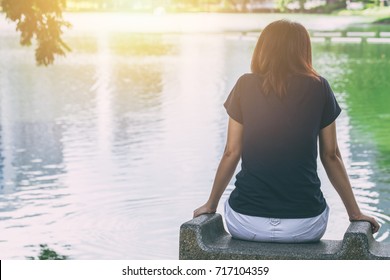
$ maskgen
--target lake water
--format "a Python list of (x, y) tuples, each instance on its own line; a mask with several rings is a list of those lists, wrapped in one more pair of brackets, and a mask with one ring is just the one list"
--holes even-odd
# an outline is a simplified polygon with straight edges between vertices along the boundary
[[(114, 14), (73, 14), (68, 16), (74, 26), (64, 37), (74, 51), (47, 68), (35, 67), (33, 48), (20, 47), (13, 25), (0, 23), (0, 259), (22, 259), (39, 254), (39, 244), (44, 244), (73, 259), (178, 259), (179, 225), (191, 219), (192, 211), (206, 200), (225, 144), (227, 117), (222, 105), (238, 77), (249, 70), (251, 54), (260, 29), (279, 15), (167, 15), (163, 16)], [(313, 58), (316, 69), (329, 80), (343, 110), (338, 120), (339, 145), (359, 204), (364, 211), (377, 217), (383, 227), (375, 237), (380, 242), (390, 242), (390, 43), (346, 42), (313, 39)], [(302, 21), (312, 32), (325, 30), (390, 32), (390, 27), (368, 25), (365, 18), (304, 16), (292, 15)], [(325, 239), (341, 239), (349, 223), (343, 205), (327, 179), (320, 163), (319, 172), (326, 198), (331, 208), (330, 220)], [(233, 180), (221, 200), (226, 199), (233, 187)], [(242, 31), (254, 32), (245, 35)]]

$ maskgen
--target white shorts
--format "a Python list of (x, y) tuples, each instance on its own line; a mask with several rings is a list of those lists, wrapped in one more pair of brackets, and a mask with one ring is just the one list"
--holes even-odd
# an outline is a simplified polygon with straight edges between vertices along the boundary
[(315, 217), (308, 218), (290, 219), (268, 218), (244, 215), (236, 212), (231, 208), (227, 199), (225, 205), (225, 219), (228, 230), (232, 236), (234, 238), (251, 241), (268, 242), (293, 243), (306, 242), (314, 242), (319, 241), (326, 231), (329, 213), (329, 207), (327, 206), (323, 213)]

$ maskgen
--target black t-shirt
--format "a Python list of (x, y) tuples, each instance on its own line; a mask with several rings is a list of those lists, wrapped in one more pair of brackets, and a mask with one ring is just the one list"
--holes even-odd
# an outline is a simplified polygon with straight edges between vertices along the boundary
[(306, 76), (291, 76), (288, 81), (286, 94), (281, 98), (275, 94), (262, 94), (262, 76), (255, 74), (244, 74), (238, 80), (224, 104), (229, 116), (243, 125), (243, 138), (241, 170), (236, 177), (235, 188), (230, 195), (229, 203), (233, 210), (239, 213), (252, 216), (280, 218), (305, 218), (317, 216), (326, 208), (326, 202), (320, 189), (321, 184), (317, 174), (317, 141), (320, 130), (333, 122), (341, 112), (340, 108), (326, 79), (320, 77), (320, 81)]

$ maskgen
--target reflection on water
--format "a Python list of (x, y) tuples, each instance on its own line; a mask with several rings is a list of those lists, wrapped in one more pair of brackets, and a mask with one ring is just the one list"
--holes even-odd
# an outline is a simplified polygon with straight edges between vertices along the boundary
[[(371, 44), (365, 42), (358, 44), (335, 44), (315, 45), (314, 51), (317, 55), (316, 60), (323, 73), (329, 73), (328, 77), (344, 106), (343, 108), (348, 117), (348, 138), (345, 142), (348, 146), (344, 151), (346, 158), (348, 172), (356, 195), (361, 207), (365, 212), (375, 216), (382, 225), (381, 231), (377, 234), (376, 239), (380, 241), (388, 241), (389, 233), (389, 224), (390, 200), (389, 191), (390, 151), (389, 147), (390, 135), (388, 128), (388, 120), (382, 117), (389, 114), (390, 109), (387, 105), (390, 97), (388, 93), (390, 86), (387, 74), (390, 68), (390, 63), (385, 58), (390, 56), (390, 50), (386, 44)], [(375, 30), (374, 26), (369, 30)]]
[[(227, 119), (222, 104), (238, 76), (248, 70), (254, 42), (221, 34), (169, 34), (135, 34), (108, 32), (97, 32), (86, 35), (75, 32), (67, 38), (74, 51), (51, 68), (36, 68), (33, 61), (25, 58), (32, 56), (31, 50), (18, 47), (14, 33), (2, 33), (0, 48), (0, 225), (0, 258), (19, 259), (34, 255), (40, 249), (39, 244), (46, 244), (58, 252), (76, 259), (174, 259), (178, 257), (178, 237), (180, 224), (191, 218), (192, 210), (206, 199), (224, 146)], [(379, 218), (382, 228), (375, 238), (389, 243), (390, 169), (390, 136), (388, 130), (389, 108), (388, 77), (390, 50), (385, 45), (319, 43), (314, 45), (314, 60), (318, 70), (331, 82), (344, 111), (337, 122), (340, 145), (361, 208)], [(326, 239), (341, 239), (348, 222), (342, 203), (326, 178), (323, 168), (319, 165), (324, 192), (332, 210)], [(234, 186), (230, 185), (224, 199)]]

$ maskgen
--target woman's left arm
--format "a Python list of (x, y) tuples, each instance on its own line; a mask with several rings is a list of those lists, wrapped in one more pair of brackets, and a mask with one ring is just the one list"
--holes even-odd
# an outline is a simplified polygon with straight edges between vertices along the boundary
[(227, 186), (231, 179), (234, 173), (241, 156), (242, 146), (243, 125), (229, 117), (228, 131), (227, 136), (227, 141), (224, 152), (218, 167), (215, 177), (211, 193), (207, 202), (203, 205), (195, 210), (193, 216), (194, 218), (202, 214), (215, 213), (220, 199)]

